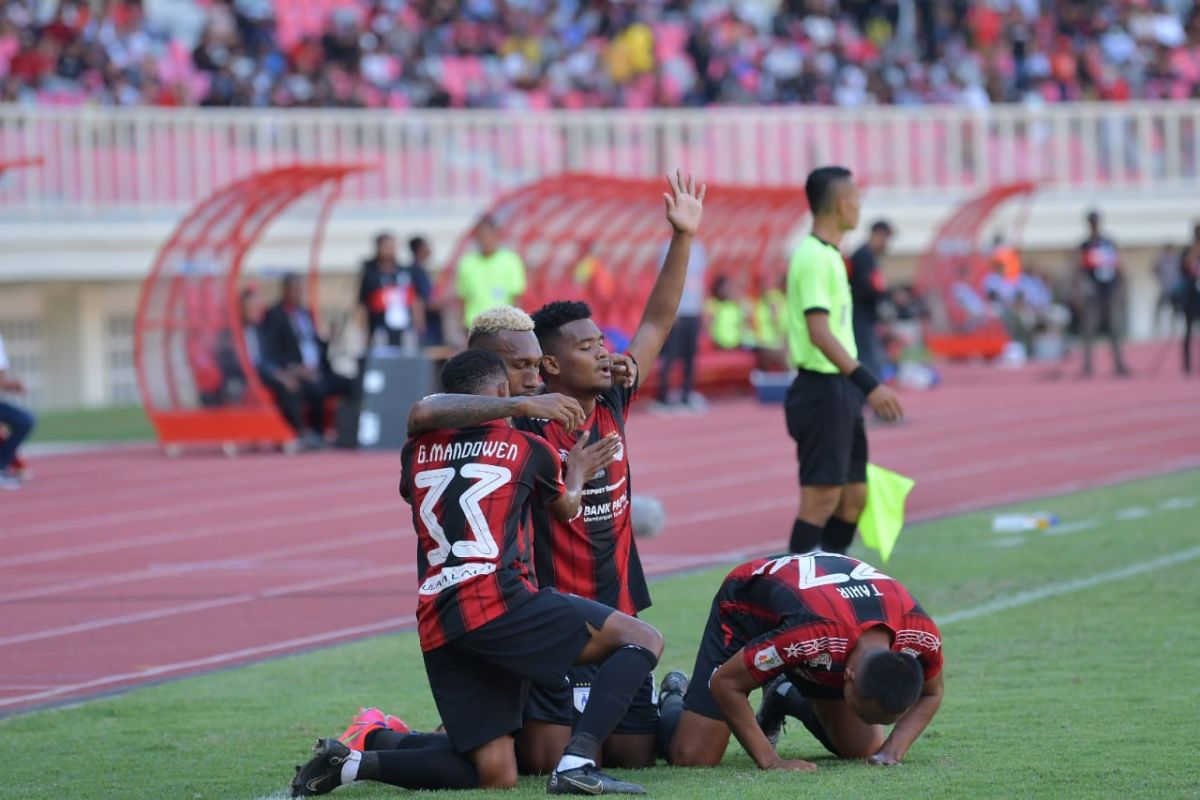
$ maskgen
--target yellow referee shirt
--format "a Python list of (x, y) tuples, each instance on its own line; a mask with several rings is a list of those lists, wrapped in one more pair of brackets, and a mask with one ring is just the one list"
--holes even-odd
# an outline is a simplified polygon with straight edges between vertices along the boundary
[(811, 342), (806, 323), (806, 311), (821, 310), (828, 312), (830, 329), (835, 337), (853, 358), (857, 358), (857, 353), (852, 324), (852, 300), (848, 277), (843, 257), (838, 249), (810, 234), (794, 251), (790, 261), (787, 282), (787, 301), (791, 324), (788, 333), (790, 354), (793, 364), (801, 369), (830, 374), (839, 374), (839, 369)]

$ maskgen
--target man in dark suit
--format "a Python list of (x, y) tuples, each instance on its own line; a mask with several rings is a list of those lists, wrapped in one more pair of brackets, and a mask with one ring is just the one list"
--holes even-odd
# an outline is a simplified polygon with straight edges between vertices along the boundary
[[(246, 286), (239, 294), (243, 339), (247, 357), (264, 387), (270, 391), (277, 407), (289, 425), (300, 435), (308, 426), (304, 423), (304, 398), (301, 392), (299, 378), (292, 372), (265, 359), (261, 327), (263, 311), (258, 291), (254, 286)], [(222, 330), (218, 340), (216, 359), (224, 377), (224, 402), (237, 403), (243, 398), (246, 380), (232, 335), (232, 328)]]
[(312, 313), (304, 304), (303, 284), (298, 274), (288, 273), (283, 278), (280, 302), (268, 310), (261, 325), (260, 334), (263, 361), (294, 379), (297, 391), (307, 405), (311, 422), (311, 430), (302, 430), (301, 435), (306, 444), (318, 444), (325, 429), (325, 399), (334, 393), (326, 376), (326, 344), (319, 336)]

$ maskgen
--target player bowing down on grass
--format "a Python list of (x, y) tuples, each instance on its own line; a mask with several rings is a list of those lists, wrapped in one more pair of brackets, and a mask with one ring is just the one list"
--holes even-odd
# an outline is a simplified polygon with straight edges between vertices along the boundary
[[(600, 745), (612, 732), (662, 652), (662, 637), (652, 626), (595, 602), (532, 585), (528, 562), (532, 544), (529, 517), (549, 512), (565, 520), (578, 513), (584, 476), (611, 461), (616, 444), (606, 441), (589, 463), (571, 463), (564, 487), (557, 454), (542, 440), (498, 422), (465, 429), (434, 431), (408, 440), (402, 453), (401, 495), (411, 504), (418, 538), (418, 629), (428, 678), (447, 736), (427, 736), (424, 748), (355, 752), (336, 739), (319, 739), (312, 759), (298, 770), (292, 784), (293, 796), (318, 795), (355, 780), (373, 780), (408, 788), (510, 788), (516, 785), (517, 765), (512, 735), (520, 729), (530, 683), (560, 686), (575, 663), (599, 663), (589, 703), (549, 780), (551, 794), (643, 793), (642, 787), (614, 780), (596, 769)], [(509, 392), (504, 362), (490, 352), (468, 351), (448, 361), (441, 376), (447, 391), (504, 396)]]
[[(534, 313), (536, 341), (531, 344), (524, 330), (479, 332), (471, 337), (472, 347), (486, 347), (504, 355), (512, 380), (538, 354), (547, 393), (537, 399), (547, 406), (545, 414), (530, 413), (529, 402), (505, 406), (493, 402), (493, 417), (470, 415), (487, 412), (487, 398), (427, 397), (410, 416), (410, 431), (440, 428), (465, 421), (514, 416), (517, 427), (543, 437), (561, 454), (575, 443), (574, 427), (581, 427), (592, 444), (614, 436), (621, 444), (614, 464), (585, 485), (582, 513), (566, 523), (536, 516), (534, 556), (538, 583), (597, 601), (631, 615), (650, 606), (649, 593), (634, 540), (629, 498), (629, 470), (624, 441), (625, 417), (636, 391), (636, 381), (613, 380), (614, 359), (585, 303), (554, 302)], [(671, 329), (686, 279), (691, 242), (701, 220), (705, 187), (679, 174), (667, 177), (671, 192), (664, 195), (667, 219), (674, 231), (664, 266), (648, 299), (641, 321), (629, 345), (629, 374), (636, 376), (637, 364), (654, 363)], [(596, 686), (594, 667), (584, 666), (572, 671), (570, 687), (535, 686), (532, 690), (519, 747), (523, 770), (533, 772), (551, 771)], [(620, 766), (650, 766), (655, 762), (658, 716), (652, 678), (648, 677), (612, 738), (604, 744), (604, 764)], [(532, 377), (522, 378), (522, 386), (532, 385)]]
[[(672, 764), (680, 766), (714, 766), (722, 760), (731, 732), (761, 769), (814, 770), (817, 766), (807, 761), (782, 759), (774, 749), (785, 715), (796, 717), (830, 752), (845, 759), (860, 758), (879, 765), (898, 764), (935, 715), (943, 696), (941, 636), (933, 621), (900, 583), (853, 558), (835, 554), (818, 553), (771, 557), (748, 562), (731, 571), (715, 596), (689, 685), (682, 673), (671, 672), (664, 681), (662, 703), (663, 728)], [(757, 718), (750, 704), (749, 693), (765, 683), (764, 700)]]

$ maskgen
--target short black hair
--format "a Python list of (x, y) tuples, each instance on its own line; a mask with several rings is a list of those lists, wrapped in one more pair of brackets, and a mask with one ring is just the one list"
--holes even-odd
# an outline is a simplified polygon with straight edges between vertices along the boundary
[(408, 244), (411, 253), (415, 258), (421, 249), (427, 245), (427, 240), (421, 236), (415, 236), (410, 238)]
[(446, 362), (441, 371), (441, 380), (443, 391), (453, 394), (479, 394), (490, 385), (505, 381), (507, 377), (505, 364), (496, 353), (485, 350), (467, 350), (454, 356)]
[(394, 235), (390, 232), (379, 232), (375, 237), (375, 248), (378, 250), (384, 241), (390, 239), (395, 239)]
[(913, 705), (919, 697), (924, 683), (923, 668), (915, 657), (906, 653), (887, 650), (877, 650), (866, 655), (859, 666), (857, 680), (863, 698), (874, 702), (887, 714), (901, 714)]
[(805, 192), (811, 211), (814, 215), (829, 211), (833, 200), (833, 187), (839, 182), (853, 178), (851, 170), (838, 166), (826, 166), (813, 170), (808, 176), (805, 186)]
[(871, 233), (885, 233), (890, 236), (894, 233), (894, 229), (888, 221), (883, 219), (878, 219), (870, 227)]
[(592, 312), (589, 306), (584, 302), (578, 301), (553, 301), (541, 307), (531, 315), (535, 325), (534, 332), (544, 352), (550, 351), (550, 346), (557, 337), (562, 327), (576, 321), (591, 318)]

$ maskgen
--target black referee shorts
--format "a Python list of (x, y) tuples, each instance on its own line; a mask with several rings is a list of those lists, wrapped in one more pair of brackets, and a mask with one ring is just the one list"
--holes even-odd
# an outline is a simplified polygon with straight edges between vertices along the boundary
[(615, 610), (598, 602), (545, 589), (511, 611), (424, 654), (425, 667), (434, 700), (454, 750), (465, 754), (495, 739), (520, 731), (531, 684), (554, 688), (567, 686), (568, 674), (591, 637), (588, 626), (599, 629)]
[(819, 373), (801, 369), (790, 387), (785, 400), (785, 416), (789, 435), (796, 441), (800, 484), (810, 486), (837, 486), (865, 482), (868, 451), (862, 408), (865, 401), (860, 390), (841, 375)]

